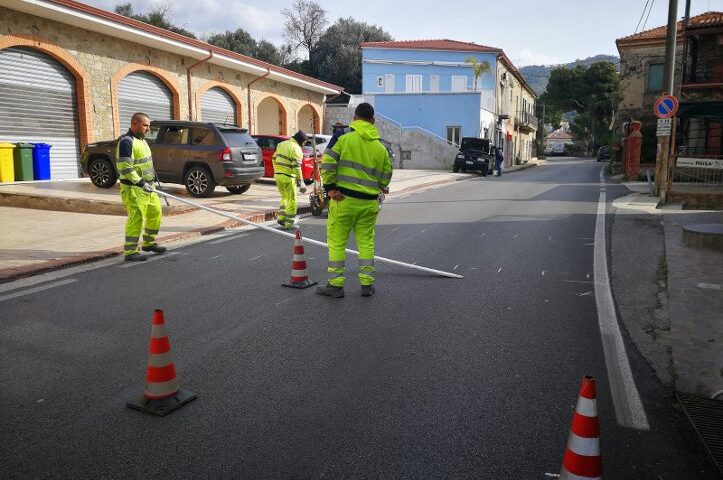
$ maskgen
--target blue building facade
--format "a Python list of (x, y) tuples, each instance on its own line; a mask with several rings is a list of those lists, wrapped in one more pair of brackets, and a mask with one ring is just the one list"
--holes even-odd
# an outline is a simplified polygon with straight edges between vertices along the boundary
[[(472, 44), (447, 40), (418, 42), (379, 42), (362, 44), (362, 93), (365, 99), (373, 103), (377, 112), (405, 126), (421, 128), (454, 143), (459, 143), (460, 138), (466, 136), (488, 138), (494, 134), (494, 102), (497, 61), (499, 50)], [(472, 65), (465, 60), (472, 56), (479, 62), (487, 62), (492, 72), (483, 74), (475, 86)]]

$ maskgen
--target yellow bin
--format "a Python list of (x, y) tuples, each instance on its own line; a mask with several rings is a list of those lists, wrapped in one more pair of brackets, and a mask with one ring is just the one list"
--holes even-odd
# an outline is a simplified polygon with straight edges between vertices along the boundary
[(0, 182), (14, 182), (14, 161), (13, 152), (15, 145), (11, 143), (0, 143)]

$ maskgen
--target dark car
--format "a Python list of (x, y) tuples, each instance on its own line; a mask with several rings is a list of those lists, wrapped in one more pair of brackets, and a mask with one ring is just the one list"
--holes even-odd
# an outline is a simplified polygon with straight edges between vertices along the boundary
[(609, 160), (611, 158), (609, 146), (605, 145), (606, 146), (602, 146), (598, 149), (597, 156), (597, 161), (605, 160)]
[[(264, 175), (260, 149), (245, 129), (231, 125), (184, 121), (153, 121), (146, 138), (152, 152), (154, 165), (159, 181), (167, 183), (182, 184), (193, 197), (208, 197), (218, 184), (233, 194), (245, 193), (254, 181)], [(116, 184), (118, 176), (115, 166), (118, 139), (86, 145), (80, 161), (83, 172), (89, 176), (93, 184), (100, 188), (109, 188)]]
[(460, 149), (454, 160), (453, 167), (453, 172), (478, 171), (483, 177), (492, 172), (494, 166), (494, 156), (490, 149), (490, 141), (487, 139), (483, 139), (472, 137), (463, 137), (461, 140)]

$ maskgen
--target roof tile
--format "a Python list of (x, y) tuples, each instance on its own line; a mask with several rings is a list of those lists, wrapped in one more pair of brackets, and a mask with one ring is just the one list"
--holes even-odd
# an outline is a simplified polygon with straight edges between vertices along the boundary
[[(723, 26), (723, 12), (707, 12), (690, 18), (688, 24), (688, 30), (718, 26)], [(664, 39), (667, 34), (667, 25), (665, 25), (624, 37), (617, 40), (619, 42), (623, 42), (639, 40), (649, 40)], [(677, 22), (677, 32), (681, 34), (683, 27), (683, 20)]]

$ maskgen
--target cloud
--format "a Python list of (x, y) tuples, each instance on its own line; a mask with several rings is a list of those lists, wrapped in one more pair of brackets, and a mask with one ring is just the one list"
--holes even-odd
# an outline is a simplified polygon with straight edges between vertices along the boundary
[(558, 57), (550, 56), (534, 51), (528, 47), (524, 47), (521, 49), (511, 54), (510, 57), (515, 66), (520, 67), (530, 65), (555, 65), (564, 63), (562, 59)]

